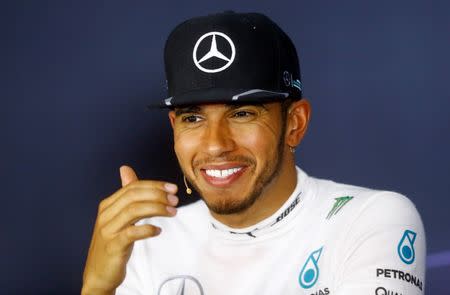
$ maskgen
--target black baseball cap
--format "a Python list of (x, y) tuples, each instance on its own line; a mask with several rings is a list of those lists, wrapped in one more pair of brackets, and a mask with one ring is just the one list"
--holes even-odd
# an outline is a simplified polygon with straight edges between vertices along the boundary
[(160, 101), (149, 105), (150, 108), (158, 107), (165, 108), (170, 108), (209, 103), (261, 103), (292, 98), (300, 99), (302, 95), (302, 86), (298, 58), (295, 47), (290, 39), (282, 29), (265, 15), (258, 13), (238, 13), (227, 11), (227, 12), (192, 18), (178, 25), (170, 34), (166, 42), (164, 52), (164, 58), (168, 92), (169, 97)]

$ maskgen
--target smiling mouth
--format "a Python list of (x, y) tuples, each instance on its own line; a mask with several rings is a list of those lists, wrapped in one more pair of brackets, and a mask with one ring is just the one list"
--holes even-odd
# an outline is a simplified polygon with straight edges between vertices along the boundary
[[(237, 166), (235, 165), (231, 167), (220, 167), (209, 166), (201, 169), (200, 168), (201, 174), (206, 182), (214, 187), (223, 188), (230, 186), (239, 179), (242, 175), (247, 169), (247, 166)], [(219, 165), (222, 166), (226, 166), (224, 165)], [(231, 165), (226, 165), (227, 166)]]
[(217, 169), (218, 170), (212, 169), (205, 169), (205, 173), (209, 176), (213, 177), (218, 178), (224, 179), (238, 172), (244, 168), (241, 167), (238, 167), (234, 168), (221, 170)]

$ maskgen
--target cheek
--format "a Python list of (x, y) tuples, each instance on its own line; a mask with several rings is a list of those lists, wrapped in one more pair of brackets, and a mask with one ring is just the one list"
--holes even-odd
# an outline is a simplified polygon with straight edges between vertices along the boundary
[(189, 169), (189, 166), (192, 162), (194, 155), (198, 152), (199, 148), (199, 140), (197, 136), (188, 132), (181, 132), (177, 134), (174, 134), (174, 147), (176, 155), (178, 159), (179, 163), (181, 163), (184, 169)]
[(276, 150), (278, 139), (275, 133), (273, 132), (265, 126), (256, 125), (254, 126), (250, 126), (241, 130), (239, 130), (235, 133), (235, 137), (237, 141), (237, 145), (251, 152), (255, 157), (260, 158), (266, 158), (270, 155)]

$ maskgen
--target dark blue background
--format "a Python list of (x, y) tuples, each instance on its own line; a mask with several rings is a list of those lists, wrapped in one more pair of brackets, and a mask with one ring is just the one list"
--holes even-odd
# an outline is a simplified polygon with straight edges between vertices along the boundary
[(134, 167), (142, 178), (163, 179), (181, 184), (166, 113), (146, 110), (144, 105), (152, 100), (166, 98), (162, 57), (165, 39), (173, 27), (186, 18), (227, 9), (262, 12), (270, 16), (290, 35), (297, 47), (301, 60), (305, 93), (312, 103), (313, 113), (309, 131), (298, 152), (298, 164), (311, 175), (352, 184), (399, 191), (413, 200), (423, 217), (428, 239), (429, 268), (427, 274), (427, 294), (448, 294), (448, 278), (450, 271), (450, 224), (448, 213), (450, 206), (450, 116), (449, 72), (450, 64), (450, 1), (405, 1), (178, 1), (19, 1), (1, 2), (1, 117), (1, 187), (2, 201), (0, 254), (2, 262), (0, 291), (5, 294), (79, 294), (82, 273), (99, 201), (120, 188), (118, 169), (124, 162)]

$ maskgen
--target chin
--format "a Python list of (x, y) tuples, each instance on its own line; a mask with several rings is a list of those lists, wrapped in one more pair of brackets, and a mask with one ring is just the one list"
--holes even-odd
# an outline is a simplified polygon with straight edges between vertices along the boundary
[(208, 194), (204, 194), (200, 193), (201, 197), (205, 202), (209, 210), (217, 214), (224, 215), (236, 214), (241, 213), (245, 211), (253, 205), (260, 195), (252, 194), (240, 194), (240, 196), (247, 195), (243, 198), (236, 198), (236, 194), (223, 193), (215, 192), (212, 197), (208, 197)]

